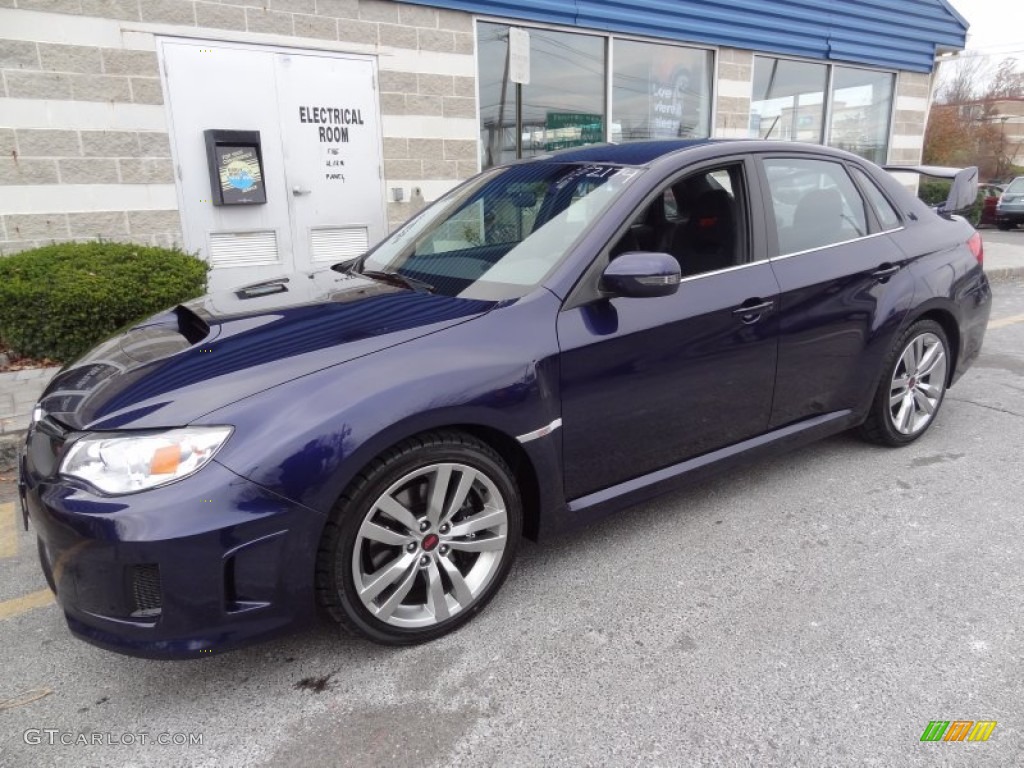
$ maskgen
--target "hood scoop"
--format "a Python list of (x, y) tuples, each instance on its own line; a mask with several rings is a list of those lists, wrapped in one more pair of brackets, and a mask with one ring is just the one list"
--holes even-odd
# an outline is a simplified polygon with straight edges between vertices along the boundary
[(178, 331), (189, 343), (194, 345), (206, 339), (210, 332), (210, 325), (192, 309), (183, 305), (178, 305), (173, 311), (178, 321)]

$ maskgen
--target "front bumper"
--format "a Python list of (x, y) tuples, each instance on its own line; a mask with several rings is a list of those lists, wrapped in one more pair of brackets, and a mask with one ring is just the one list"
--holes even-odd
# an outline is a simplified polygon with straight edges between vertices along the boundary
[(213, 461), (194, 475), (163, 487), (125, 496), (101, 496), (84, 485), (62, 478), (46, 479), (37, 472), (32, 459), (48, 437), (30, 429), (27, 452), (20, 461), (26, 512), (39, 536), (70, 630), (78, 637), (99, 646), (130, 655), (157, 658), (193, 658), (228, 650), (312, 623), (316, 614), (313, 581), (317, 548), (324, 522), (322, 515), (261, 488)]

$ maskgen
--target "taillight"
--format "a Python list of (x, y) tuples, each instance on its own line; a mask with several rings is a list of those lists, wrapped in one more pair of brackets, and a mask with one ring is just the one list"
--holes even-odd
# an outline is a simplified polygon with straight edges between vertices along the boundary
[(968, 239), (967, 244), (978, 263), (978, 264), (983, 266), (984, 258), (984, 250), (983, 241), (980, 233), (976, 232)]

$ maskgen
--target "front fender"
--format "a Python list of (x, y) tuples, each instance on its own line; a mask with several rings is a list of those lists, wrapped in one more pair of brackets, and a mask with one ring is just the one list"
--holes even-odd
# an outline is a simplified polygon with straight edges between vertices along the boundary
[[(542, 290), (516, 303), (428, 337), (292, 381), (203, 416), (202, 423), (233, 424), (235, 433), (216, 459), (241, 476), (326, 515), (351, 480), (371, 459), (408, 436), (442, 427), (465, 425), (493, 430), (512, 439), (551, 423), (560, 416), (557, 345), (554, 328), (559, 302), (552, 294)], [(560, 435), (556, 434), (524, 445), (547, 499), (556, 498), (561, 488)]]

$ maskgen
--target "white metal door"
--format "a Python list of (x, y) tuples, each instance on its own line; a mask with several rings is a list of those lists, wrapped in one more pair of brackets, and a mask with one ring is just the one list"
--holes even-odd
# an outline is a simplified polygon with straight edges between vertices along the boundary
[(303, 269), (334, 262), (358, 255), (386, 234), (381, 157), (381, 130), (374, 81), (374, 63), (366, 59), (328, 58), (299, 54), (277, 55), (277, 80), (284, 145), (285, 166), (291, 195), (293, 244), (297, 267)]
[[(162, 40), (161, 51), (186, 248), (211, 262), (210, 290), (229, 288), (296, 270), (312, 269), (355, 255), (386, 234), (382, 175), (381, 128), (374, 84), (374, 61), (363, 58), (289, 52), (258, 47), (196, 41)], [(266, 201), (265, 205), (213, 206), (204, 135), (206, 129), (260, 131)]]

